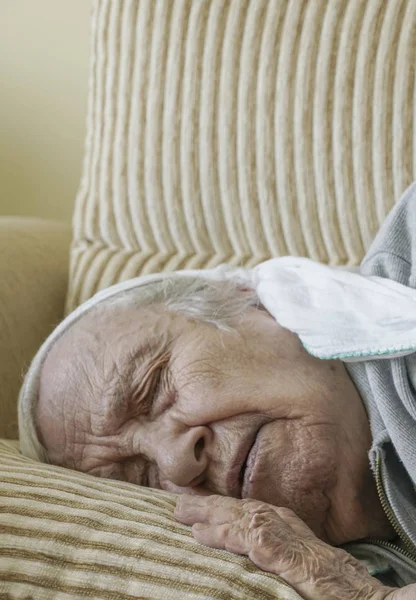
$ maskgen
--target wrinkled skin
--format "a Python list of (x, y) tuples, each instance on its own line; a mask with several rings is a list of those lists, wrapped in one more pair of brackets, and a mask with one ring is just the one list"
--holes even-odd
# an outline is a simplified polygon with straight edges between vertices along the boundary
[[(103, 308), (85, 317), (54, 345), (43, 367), (39, 402), (36, 415), (39, 434), (50, 455), (51, 462), (98, 476), (117, 479), (176, 492), (205, 496), (216, 494), (240, 499), (252, 498), (275, 507), (290, 507), (320, 539), (335, 545), (369, 536), (389, 539), (394, 535), (379, 502), (367, 455), (371, 442), (369, 423), (360, 397), (341, 361), (319, 361), (304, 350), (296, 335), (280, 327), (266, 311), (250, 308), (234, 326), (235, 332), (222, 332), (210, 325), (188, 320), (183, 316), (170, 313), (161, 305), (148, 308)], [(314, 538), (309, 538), (323, 551), (322, 574), (334, 558), (345, 556)], [(275, 535), (274, 523), (280, 514), (269, 509), (267, 520), (258, 530)], [(270, 567), (252, 550), (243, 549), (263, 569), (281, 569), (281, 565)], [(296, 579), (298, 571), (285, 567), (283, 572)], [(311, 571), (302, 574), (306, 586)], [(309, 542), (302, 547), (309, 557)], [(290, 534), (277, 547), (288, 544)]]
[[(400, 600), (400, 596), (406, 600), (405, 591), (384, 586), (371, 576), (363, 565), (342, 549), (332, 547), (319, 540), (298, 516), (290, 509), (277, 507), (254, 500), (239, 500), (217, 496), (200, 498), (184, 495), (179, 498), (175, 510), (175, 517), (184, 524), (193, 525), (192, 530), (195, 538), (204, 545), (246, 555), (261, 569), (280, 576), (288, 583), (306, 600)], [(408, 586), (407, 590), (416, 593), (416, 587)]]

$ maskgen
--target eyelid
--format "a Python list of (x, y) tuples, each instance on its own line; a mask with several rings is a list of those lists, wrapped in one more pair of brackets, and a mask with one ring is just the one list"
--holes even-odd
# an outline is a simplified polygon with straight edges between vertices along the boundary
[(153, 406), (155, 416), (158, 416), (170, 408), (175, 403), (177, 395), (171, 380), (171, 374), (167, 365), (161, 368), (155, 388)]
[(165, 356), (160, 355), (153, 357), (147, 364), (142, 362), (136, 371), (136, 361), (132, 362), (135, 372), (135, 374), (129, 386), (128, 393), (124, 392), (123, 397), (127, 396), (131, 412), (136, 416), (143, 416), (152, 415), (155, 398), (159, 393), (164, 371), (169, 363), (169, 356), (166, 352)]
[(177, 394), (176, 391), (172, 390), (163, 395), (165, 396), (164, 397), (162, 401), (162, 406), (158, 408), (160, 412), (160, 414), (166, 411), (172, 407), (175, 403), (177, 398)]

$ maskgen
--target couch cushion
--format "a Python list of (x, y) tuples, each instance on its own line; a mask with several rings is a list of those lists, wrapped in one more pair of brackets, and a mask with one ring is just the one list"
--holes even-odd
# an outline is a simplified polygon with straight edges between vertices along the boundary
[(127, 1), (95, 0), (92, 19), (92, 59), (84, 173), (76, 205), (68, 311), (103, 287), (139, 274), (163, 270), (211, 267), (223, 262), (248, 266), (282, 254), (302, 255), (333, 264), (357, 265), (393, 203), (416, 176), (416, 164), (414, 83), (416, 4), (413, 0), (327, 2), (320, 0), (215, 0)]
[(103, 480), (69, 470), (37, 463), (20, 455), (15, 442), (0, 441), (0, 597), (38, 600), (88, 598), (123, 600), (141, 598), (156, 600), (215, 599), (296, 600), (301, 598), (277, 577), (260, 571), (247, 558), (201, 546), (193, 539), (189, 528), (176, 522), (172, 515), (175, 499), (173, 494), (109, 480)]
[(69, 249), (71, 237), (70, 227), (65, 224), (33, 218), (11, 217), (0, 217), (0, 437), (12, 439), (18, 436), (16, 401), (22, 381), (22, 374), (26, 369), (40, 345), (56, 325), (63, 317), (67, 289)]

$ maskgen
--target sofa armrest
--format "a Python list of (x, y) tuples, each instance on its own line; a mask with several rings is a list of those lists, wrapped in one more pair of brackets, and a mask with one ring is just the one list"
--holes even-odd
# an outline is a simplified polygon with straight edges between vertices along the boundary
[(17, 438), (17, 414), (16, 409), (18, 393), (25, 370), (42, 342), (59, 321), (63, 318), (65, 298), (67, 288), (69, 251), (71, 236), (71, 227), (61, 223), (32, 218), (0, 217), (0, 437)]

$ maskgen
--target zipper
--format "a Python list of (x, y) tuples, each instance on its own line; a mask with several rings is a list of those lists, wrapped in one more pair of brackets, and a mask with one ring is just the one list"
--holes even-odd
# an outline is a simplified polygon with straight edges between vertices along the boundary
[(375, 538), (368, 537), (360, 541), (367, 543), (371, 543), (396, 552), (402, 555), (413, 562), (416, 561), (416, 549), (414, 544), (398, 522), (390, 505), (385, 493), (382, 481), (381, 472), (381, 463), (379, 455), (377, 455), (376, 464), (376, 485), (379, 498), (383, 509), (391, 525), (406, 548), (404, 549), (391, 542)]

